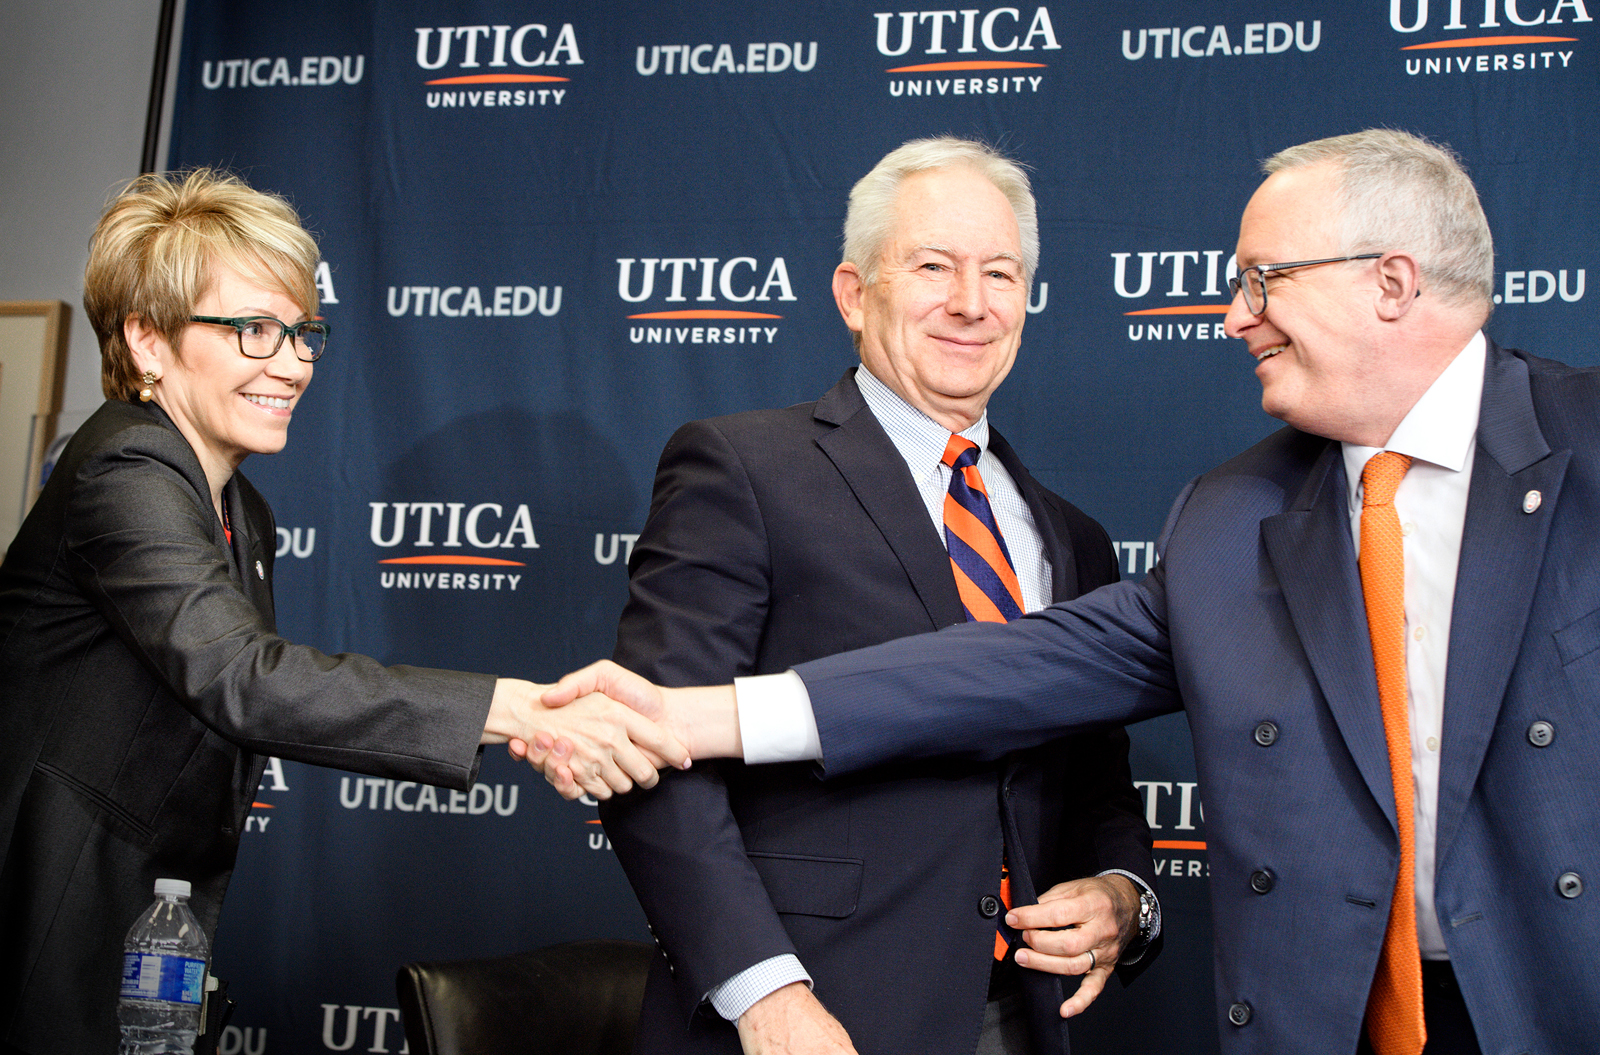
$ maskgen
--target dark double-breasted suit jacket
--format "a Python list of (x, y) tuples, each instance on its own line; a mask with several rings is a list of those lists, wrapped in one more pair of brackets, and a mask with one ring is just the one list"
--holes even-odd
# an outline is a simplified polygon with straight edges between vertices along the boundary
[[(1120, 584), (997, 629), (968, 627), (804, 666), (829, 774), (949, 752), (979, 759), (1091, 721), (1128, 721), (1183, 707), (1192, 729), (1206, 817), (1216, 941), (1215, 999), (1224, 1052), (1323, 1055), (1355, 1051), (1391, 903), (1398, 862), (1393, 790), (1351, 533), (1341, 445), (1287, 428), (1191, 484), (1170, 513), (1157, 568), (1140, 584)], [(1451, 960), (1486, 1055), (1595, 1051), (1600, 1008), (1600, 645), (1600, 375), (1490, 345), (1452, 617), (1441, 747), (1435, 902)]]
[(115, 1052), (122, 941), (161, 876), (191, 881), (191, 904), (208, 937), (213, 934), (244, 826), (268, 756), (459, 788), (470, 786), (493, 683), (488, 677), (380, 664), (354, 654), (331, 656), (285, 641), (275, 633), (271, 578), (277, 535), (270, 510), (257, 491), (237, 472), (224, 489), (233, 535), (231, 545), (214, 512), (206, 479), (191, 448), (158, 406), (110, 401), (74, 435), (0, 567), (0, 938), (0, 1041), (39, 1055), (88, 1055)]
[[(1065, 739), (1029, 754), (990, 761), (886, 766), (823, 784), (811, 766), (698, 765), (688, 773), (666, 774), (658, 788), (601, 803), (605, 826), (664, 952), (650, 977), (637, 1052), (739, 1052), (736, 1033), (700, 1000), (714, 986), (768, 957), (795, 952), (863, 1055), (972, 1052), (977, 1042), (990, 974), (1003, 844), (1009, 851), (1014, 902), (1023, 905), (1059, 881), (1122, 867), (1153, 883), (1148, 830), (1128, 772), (1126, 735), (1120, 729)], [(847, 376), (817, 403), (687, 424), (665, 446), (649, 519), (630, 560), (630, 598), (619, 628), (617, 662), (665, 684), (718, 683), (739, 675), (781, 672), (804, 660), (964, 621), (945, 547), (902, 458)], [(1052, 562), (1054, 597), (1064, 598), (1117, 578), (1113, 551), (1098, 524), (1033, 481), (1004, 440), (991, 431), (991, 445), (1025, 495)], [(1042, 1053), (1066, 1051), (1060, 979), (1024, 971), (1032, 1032)]]

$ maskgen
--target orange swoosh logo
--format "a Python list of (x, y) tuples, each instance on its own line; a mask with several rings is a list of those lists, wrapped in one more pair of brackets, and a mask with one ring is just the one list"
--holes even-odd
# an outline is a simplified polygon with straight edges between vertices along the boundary
[(480, 74), (439, 79), (427, 81), (426, 85), (455, 85), (470, 84), (567, 82), (570, 78), (544, 75), (508, 74)]
[(270, 809), (275, 808), (273, 805), (260, 802), (252, 802), (252, 808)]
[(477, 565), (500, 566), (525, 566), (524, 562), (502, 559), (463, 555), (443, 555), (439, 556), (419, 556), (384, 559), (378, 562), (382, 564), (437, 565)]
[(1230, 309), (1231, 305), (1190, 305), (1186, 306), (1172, 306), (1126, 312), (1124, 314), (1128, 316), (1172, 315), (1213, 314), (1226, 314)]
[(1202, 850), (1207, 849), (1207, 843), (1203, 841), (1159, 840), (1154, 840), (1152, 844), (1154, 849), (1169, 849)]
[(667, 320), (690, 319), (782, 319), (782, 315), (753, 312), (718, 309), (692, 309), (687, 310), (655, 312), (626, 316), (630, 319), (648, 319)]
[(1547, 36), (1491, 36), (1438, 41), (1407, 46), (1400, 50), (1416, 50), (1484, 46), (1495, 46), (1565, 42), (1576, 42), (1578, 38)]
[(1008, 69), (1045, 68), (1046, 64), (1010, 61), (997, 61), (970, 60), (922, 64), (888, 69), (886, 72), (896, 73), (915, 72), (934, 72)]

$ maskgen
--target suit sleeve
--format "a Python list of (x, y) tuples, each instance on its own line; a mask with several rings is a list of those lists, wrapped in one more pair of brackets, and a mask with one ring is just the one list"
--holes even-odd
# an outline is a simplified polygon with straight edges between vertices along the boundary
[[(686, 425), (667, 443), (658, 468), (650, 516), (630, 559), (630, 596), (619, 625), (615, 659), (624, 666), (666, 685), (715, 684), (754, 672), (770, 596), (767, 532), (750, 481), (735, 449), (711, 422)], [(601, 802), (604, 827), (670, 963), (685, 1017), (692, 1015), (707, 992), (754, 964), (795, 950), (746, 851), (724, 780), (739, 764), (699, 765), (687, 772), (664, 772), (657, 788)]]
[(477, 765), (478, 745), (493, 688), (493, 678), (412, 667), (386, 667), (364, 656), (330, 655), (285, 641), (232, 579), (226, 553), (216, 544), (209, 520), (213, 513), (175, 467), (170, 445), (183, 442), (167, 430), (153, 427), (89, 458), (80, 468), (66, 518), (65, 558), (75, 583), (132, 652), (165, 683), (177, 700), (215, 733), (249, 751), (321, 765), (456, 787), (469, 786)]
[[(893, 760), (950, 756), (985, 759), (1039, 745), (1066, 734), (1123, 725), (1181, 709), (1182, 699), (1168, 631), (1164, 564), (1159, 564), (1141, 583), (1115, 582), (1005, 624), (970, 623), (800, 664), (796, 669), (806, 686), (821, 739), (826, 773), (836, 777)], [(1174, 504), (1157, 547), (1163, 554), (1196, 485), (1192, 482)], [(1093, 581), (1080, 564), (1080, 581), (1087, 586)]]
[(894, 760), (950, 756), (989, 760), (1077, 731), (1128, 724), (1181, 708), (1166, 627), (1163, 575), (1160, 565), (1140, 583), (1119, 582), (1006, 623), (969, 623), (801, 664), (795, 668), (806, 685), (820, 734), (826, 773), (834, 777)]

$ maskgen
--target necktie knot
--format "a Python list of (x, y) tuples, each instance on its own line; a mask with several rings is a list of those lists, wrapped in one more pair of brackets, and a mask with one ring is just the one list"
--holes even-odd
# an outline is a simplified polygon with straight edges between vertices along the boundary
[(1008, 621), (1024, 612), (1022, 591), (977, 465), (978, 447), (970, 440), (952, 434), (941, 461), (952, 469), (944, 506), (945, 539), (959, 595), (970, 621)]
[(1398, 487), (1412, 463), (1410, 456), (1391, 451), (1381, 451), (1370, 459), (1362, 471), (1363, 507), (1392, 505)]
[(956, 434), (952, 434), (941, 459), (943, 464), (955, 470), (963, 469), (976, 464), (979, 454), (978, 446), (972, 441)]

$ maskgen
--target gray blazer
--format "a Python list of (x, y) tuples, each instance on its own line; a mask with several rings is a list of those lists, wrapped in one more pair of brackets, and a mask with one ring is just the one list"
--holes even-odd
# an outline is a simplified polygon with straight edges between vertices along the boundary
[(268, 755), (389, 777), (466, 789), (473, 780), (493, 678), (380, 664), (356, 655), (330, 656), (276, 636), (271, 585), (276, 532), (269, 506), (242, 475), (235, 474), (223, 493), (234, 536), (230, 545), (214, 513), (202, 468), (188, 443), (157, 406), (112, 401), (103, 405), (73, 437), (0, 568), (0, 943), (0, 1040), (37, 1055), (114, 1052), (122, 942), (135, 916), (150, 902), (156, 877), (186, 878), (193, 886), (192, 906), (208, 937), (213, 935), (245, 821)]

